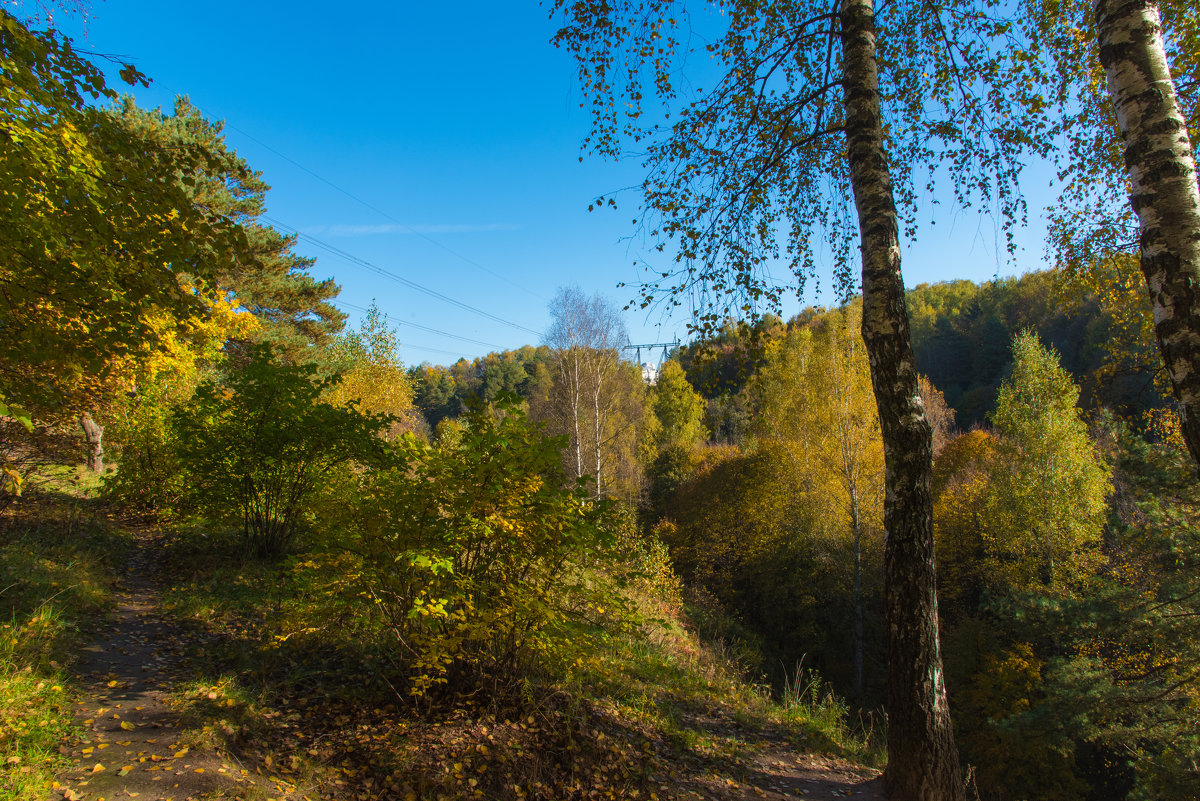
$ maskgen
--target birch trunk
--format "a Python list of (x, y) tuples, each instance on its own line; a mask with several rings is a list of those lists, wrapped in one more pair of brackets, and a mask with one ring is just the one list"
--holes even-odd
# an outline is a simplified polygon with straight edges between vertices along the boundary
[(1149, 0), (1098, 0), (1095, 7), (1101, 60), (1124, 143), (1132, 206), (1139, 219), (1141, 266), (1153, 305), (1156, 335), (1181, 411), (1183, 435), (1193, 458), (1200, 465), (1200, 200), (1195, 162), (1186, 123), (1181, 112), (1166, 57), (1157, 5)]
[(578, 347), (572, 348), (573, 369), (570, 386), (571, 390), (571, 409), (574, 434), (574, 445), (576, 466), (575, 479), (583, 476), (582, 462), (583, 446), (580, 427), (581, 381), (582, 379)]
[(863, 604), (861, 542), (862, 528), (860, 508), (856, 483), (852, 483), (850, 487), (851, 521), (852, 525), (854, 557), (853, 570), (854, 616), (854, 663), (853, 690), (856, 702), (861, 704), (863, 696), (864, 638), (864, 611)]
[(593, 397), (593, 430), (595, 442), (595, 494), (597, 499), (603, 497), (604, 488), (602, 470), (602, 457), (604, 418), (602, 412), (600, 399), (601, 393), (601, 377), (598, 372), (596, 379), (597, 383)]
[(870, 0), (841, 0), (840, 9), (848, 158), (862, 244), (863, 333), (881, 425), (886, 464), (885, 529), (885, 587), (888, 634), (888, 766), (885, 774), (889, 797), (898, 801), (964, 801), (965, 796), (945, 691), (939, 644), (935, 587), (931, 484), (932, 464), (931, 432), (920, 399), (901, 276), (897, 213), (885, 151), (878, 88), (873, 4)]

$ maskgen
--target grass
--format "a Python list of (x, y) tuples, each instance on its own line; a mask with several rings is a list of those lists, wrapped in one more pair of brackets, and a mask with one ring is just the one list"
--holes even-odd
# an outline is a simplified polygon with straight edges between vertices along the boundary
[(21, 801), (44, 796), (64, 761), (58, 747), (75, 732), (71, 720), (71, 692), (63, 671), (79, 641), (79, 629), (111, 607), (113, 577), (131, 539), (101, 515), (88, 493), (93, 480), (79, 481), (75, 471), (59, 470), (0, 516), (0, 801)]
[(54, 679), (6, 663), (0, 673), (0, 799), (19, 801), (42, 797), (51, 788), (54, 773), (64, 762), (57, 748), (73, 731), (70, 721), (70, 704), (63, 685)]
[[(783, 742), (800, 750), (822, 752), (870, 766), (882, 766), (885, 756), (881, 732), (869, 721), (855, 720), (849, 707), (816, 673), (798, 670), (780, 693), (747, 678), (746, 665), (757, 663), (758, 646), (754, 639), (705, 592), (685, 591), (662, 562), (666, 556), (651, 547), (645, 555), (650, 563), (642, 571), (650, 579), (633, 582), (625, 593), (642, 626), (616, 634), (599, 630), (583, 631), (568, 641), (582, 644), (564, 659), (570, 692), (603, 700), (614, 707), (620, 717), (639, 721), (672, 741), (679, 752), (708, 760), (724, 760), (731, 769), (755, 751)], [(602, 649), (589, 644), (604, 641)]]
[(826, 753), (877, 767), (884, 760), (880, 741), (874, 732), (853, 725), (848, 705), (814, 674), (804, 674), (780, 696), (766, 686), (745, 680), (737, 663), (685, 632), (673, 639), (648, 639), (642, 631), (619, 637), (602, 650), (577, 657), (571, 691), (611, 703), (619, 715), (655, 729), (675, 743), (679, 751), (704, 758), (737, 761), (759, 746), (784, 742), (802, 750)]
[(657, 570), (653, 581), (633, 582), (627, 591), (635, 625), (578, 622), (526, 681), (520, 698), (499, 702), (468, 690), (432, 705), (414, 701), (400, 684), (391, 686), (384, 671), (386, 639), (370, 631), (367, 599), (338, 596), (327, 579), (339, 569), (336, 558), (316, 556), (273, 562), (245, 558), (228, 542), (192, 530), (169, 547), (174, 571), (163, 594), (166, 607), (206, 634), (207, 676), (181, 689), (175, 698), (200, 745), (215, 745), (240, 762), (332, 799), (348, 787), (381, 787), (399, 795), (515, 798), (515, 785), (546, 797), (568, 797), (593, 791), (643, 798), (672, 774), (746, 776), (754, 757), (772, 748), (822, 752), (872, 766), (883, 761), (879, 741), (852, 724), (847, 706), (811, 674), (800, 674), (782, 695), (745, 679), (736, 657), (745, 650), (720, 639), (714, 647), (700, 641), (676, 583)]

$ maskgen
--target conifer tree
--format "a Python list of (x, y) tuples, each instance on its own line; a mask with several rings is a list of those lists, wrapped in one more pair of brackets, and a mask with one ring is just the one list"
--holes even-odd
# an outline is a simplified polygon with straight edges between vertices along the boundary
[(294, 254), (295, 236), (285, 236), (258, 220), (264, 212), (268, 184), (225, 141), (222, 123), (209, 120), (186, 98), (178, 98), (172, 112), (141, 109), (127, 96), (120, 108), (112, 111), (118, 121), (128, 129), (167, 148), (187, 150), (201, 148), (210, 155), (203, 169), (179, 177), (180, 183), (196, 205), (207, 209), (210, 214), (238, 221), (247, 242), (246, 254), (234, 259), (211, 252), (211, 267), (219, 286), (234, 293), (242, 307), (255, 315), (260, 323), (252, 341), (270, 344), (275, 353), (293, 362), (314, 361), (322, 356), (322, 348), (341, 330), (345, 316), (330, 303), (340, 290), (331, 278), (317, 282), (310, 273), (315, 260)]

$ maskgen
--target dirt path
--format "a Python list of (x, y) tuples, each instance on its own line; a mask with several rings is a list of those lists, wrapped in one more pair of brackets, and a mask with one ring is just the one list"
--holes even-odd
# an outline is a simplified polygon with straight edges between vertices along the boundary
[(155, 601), (148, 554), (149, 545), (144, 543), (136, 552), (118, 588), (118, 605), (109, 623), (96, 633), (96, 642), (84, 649), (74, 668), (82, 694), (74, 712), (84, 732), (83, 740), (63, 749), (74, 764), (60, 775), (51, 799), (100, 801), (136, 798), (145, 801), (179, 801), (243, 797), (254, 779), (246, 770), (222, 760), (218, 755), (190, 747), (175, 713), (165, 701), (172, 690), (185, 677), (184, 634), (160, 616)]
[(886, 797), (883, 790), (883, 783), (878, 772), (850, 765), (821, 755), (797, 753), (786, 749), (771, 749), (755, 757), (751, 772), (744, 778), (743, 783), (752, 790), (753, 796), (772, 800), (801, 798), (831, 801), (835, 799), (854, 798), (870, 801), (883, 801)]
[(805, 799), (825, 801), (853, 798), (863, 801), (886, 801), (881, 771), (852, 764), (828, 755), (801, 751), (772, 732), (748, 732), (727, 717), (708, 714), (689, 716), (689, 723), (697, 729), (731, 738), (745, 744), (745, 752), (719, 766), (719, 770), (695, 774), (686, 782), (687, 788), (675, 796), (720, 799), (726, 801)]

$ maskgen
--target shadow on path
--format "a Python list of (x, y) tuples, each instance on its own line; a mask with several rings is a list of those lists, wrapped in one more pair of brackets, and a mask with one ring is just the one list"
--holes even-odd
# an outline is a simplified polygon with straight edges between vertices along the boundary
[(146, 801), (195, 801), (218, 798), (242, 798), (259, 777), (209, 751), (189, 749), (175, 711), (167, 703), (168, 696), (188, 675), (184, 654), (186, 639), (182, 629), (163, 619), (157, 607), (152, 565), (153, 541), (144, 536), (118, 585), (116, 609), (108, 622), (96, 633), (96, 641), (83, 649), (73, 668), (81, 693), (74, 713), (84, 733), (82, 740), (63, 750), (74, 763), (59, 776), (51, 798), (117, 801), (128, 797)]

